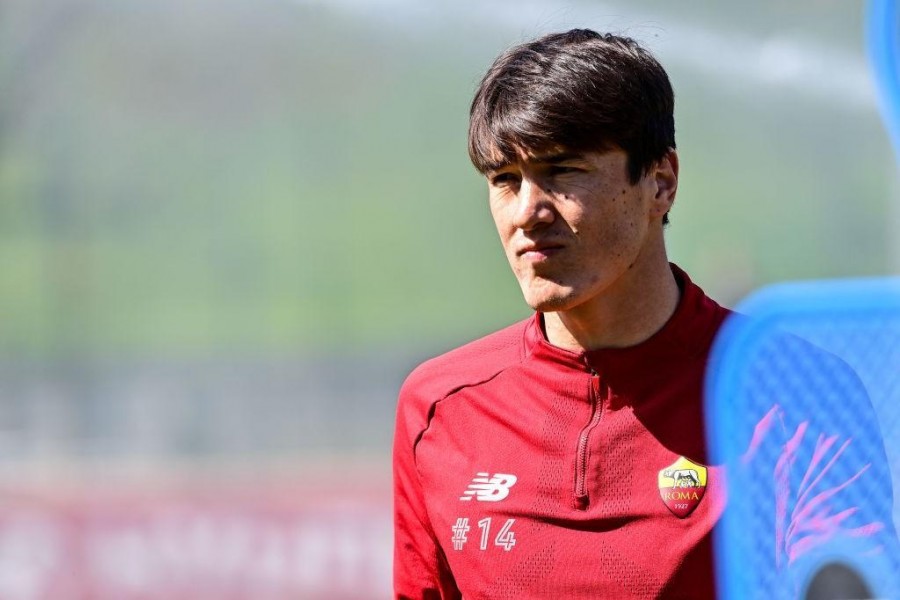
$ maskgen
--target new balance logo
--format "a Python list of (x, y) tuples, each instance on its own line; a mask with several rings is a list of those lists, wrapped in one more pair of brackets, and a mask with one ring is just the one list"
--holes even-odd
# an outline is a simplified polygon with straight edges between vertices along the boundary
[(517, 476), (509, 474), (496, 473), (492, 476), (485, 472), (479, 472), (475, 476), (462, 497), (460, 497), (460, 501), (470, 501), (473, 497), (479, 501), (483, 501), (494, 502), (503, 500), (509, 495), (510, 489), (517, 481)]

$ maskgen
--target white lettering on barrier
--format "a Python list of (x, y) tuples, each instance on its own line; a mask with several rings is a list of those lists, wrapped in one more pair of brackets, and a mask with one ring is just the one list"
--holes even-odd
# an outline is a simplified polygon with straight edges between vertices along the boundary
[[(281, 594), (297, 597), (327, 597), (331, 594), (361, 597), (390, 595), (391, 525), (389, 511), (374, 511), (367, 505), (335, 513), (314, 510), (300, 515), (263, 515), (240, 511), (205, 511), (197, 508), (160, 510), (142, 515), (121, 515), (117, 518), (83, 519), (75, 523), (58, 519), (52, 514), (37, 517), (6, 513), (0, 516), (0, 596), (26, 600), (42, 598), (65, 578), (69, 586), (81, 587), (98, 600), (129, 598), (189, 598), (193, 593), (215, 598), (217, 592), (233, 594), (235, 589), (244, 590), (247, 598)], [(74, 564), (78, 566), (78, 581), (69, 579)], [(79, 597), (77, 590), (71, 587), (72, 597)]]

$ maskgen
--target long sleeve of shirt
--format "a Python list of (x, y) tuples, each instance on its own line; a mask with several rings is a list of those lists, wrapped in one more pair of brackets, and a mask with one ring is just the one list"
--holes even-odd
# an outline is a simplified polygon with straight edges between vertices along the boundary
[(422, 405), (413, 396), (414, 392), (406, 385), (402, 391), (395, 432), (393, 455), (394, 483), (394, 534), (395, 538), (394, 575), (395, 596), (401, 599), (456, 599), (461, 597), (429, 521), (422, 488), (417, 471), (414, 450), (418, 435), (425, 428), (427, 416), (421, 412)]

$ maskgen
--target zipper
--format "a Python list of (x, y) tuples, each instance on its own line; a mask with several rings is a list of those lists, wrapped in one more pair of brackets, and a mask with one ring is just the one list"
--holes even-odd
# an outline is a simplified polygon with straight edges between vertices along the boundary
[(589, 395), (591, 410), (590, 420), (580, 433), (576, 456), (575, 506), (578, 510), (586, 510), (589, 504), (589, 496), (587, 490), (588, 445), (590, 434), (597, 427), (602, 415), (602, 407), (599, 399), (600, 395), (600, 378), (596, 371), (588, 365), (591, 373)]

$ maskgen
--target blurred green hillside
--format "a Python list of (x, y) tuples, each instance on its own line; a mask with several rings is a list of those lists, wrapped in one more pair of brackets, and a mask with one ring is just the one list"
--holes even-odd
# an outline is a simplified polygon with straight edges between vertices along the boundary
[(676, 13), (663, 1), (644, 4), (637, 23), (608, 5), (579, 4), (577, 9), (531, 8), (535, 16), (504, 25), (502, 5), (394, 4), (217, 0), (176, 1), (0, 0), (0, 353), (8, 356), (265, 354), (289, 351), (368, 351), (388, 346), (445, 347), (528, 315), (496, 240), (486, 207), (484, 185), (468, 163), (465, 147), (468, 102), (482, 72), (500, 49), (557, 25), (621, 28), (655, 46), (675, 85), (682, 181), (669, 235), (672, 255), (712, 294), (731, 303), (753, 287), (779, 279), (880, 274), (896, 266), (889, 240), (894, 161), (873, 102), (841, 100), (840, 81), (818, 93), (791, 84), (791, 76), (763, 85), (736, 63), (715, 74), (682, 57), (668, 19), (725, 38), (740, 27), (737, 54), (765, 40), (799, 40), (800, 48), (825, 48), (863, 67), (860, 8), (853, 3), (805, 0), (784, 8), (773, 0), (741, 13), (708, 1)]

